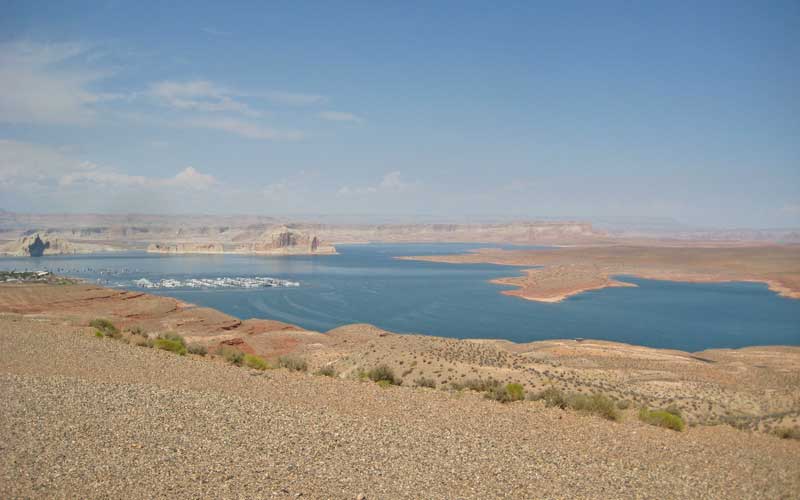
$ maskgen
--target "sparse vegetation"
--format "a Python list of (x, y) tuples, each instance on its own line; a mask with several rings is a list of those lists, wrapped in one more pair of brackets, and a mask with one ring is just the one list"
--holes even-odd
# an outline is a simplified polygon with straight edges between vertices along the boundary
[(122, 336), (118, 328), (110, 321), (102, 318), (98, 318), (91, 321), (89, 325), (94, 328), (104, 336), (110, 338), (118, 339)]
[(187, 349), (185, 341), (181, 335), (172, 332), (168, 332), (159, 335), (159, 336), (154, 342), (154, 347), (163, 350), (173, 352), (180, 355), (184, 355), (187, 353)]
[(397, 380), (392, 369), (386, 365), (380, 365), (367, 372), (368, 378), (374, 382), (378, 382), (385, 381), (392, 385), (400, 385), (400, 381)]
[(315, 374), (320, 376), (335, 377), (338, 375), (334, 367), (330, 365), (326, 366), (324, 366), (319, 369)]
[(793, 439), (800, 440), (800, 428), (794, 427), (779, 427), (772, 432), (778, 437), (782, 439)]
[(283, 368), (289, 369), (291, 371), (307, 371), (307, 363), (304, 359), (294, 356), (281, 356), (278, 360), (279, 366)]
[(530, 400), (540, 400), (544, 402), (547, 407), (557, 407), (563, 409), (568, 407), (567, 399), (563, 392), (554, 387), (550, 387), (536, 394), (530, 396)]
[(598, 415), (609, 420), (619, 420), (620, 415), (613, 401), (609, 398), (601, 394), (584, 395), (582, 394), (574, 394), (567, 398), (567, 403), (569, 407), (573, 409)]
[(486, 397), (503, 403), (518, 401), (524, 399), (524, 390), (521, 384), (515, 383), (510, 383), (504, 386), (496, 385), (486, 393)]
[(132, 327), (128, 329), (128, 331), (131, 335), (143, 337), (147, 338), (148, 336), (147, 332), (140, 326), (137, 325)]
[(208, 352), (206, 347), (199, 343), (194, 342), (187, 345), (187, 349), (189, 353), (202, 356), (206, 356)]
[(613, 400), (606, 396), (601, 394), (594, 394), (588, 395), (579, 393), (565, 394), (560, 390), (554, 387), (550, 387), (530, 397), (531, 400), (541, 400), (549, 407), (557, 407), (563, 409), (569, 408), (575, 410), (595, 414), (609, 420), (620, 420), (620, 415)]
[(246, 366), (253, 369), (260, 370), (265, 370), (273, 368), (268, 362), (261, 357), (256, 355), (250, 354), (243, 354), (243, 361)]
[(466, 389), (478, 392), (490, 392), (500, 387), (500, 382), (493, 379), (468, 379), (461, 382), (455, 382), (451, 383), (451, 387), (456, 390), (462, 390)]
[(648, 424), (668, 428), (679, 432), (683, 430), (685, 426), (683, 419), (680, 415), (676, 415), (666, 410), (650, 410), (644, 407), (639, 410), (639, 419)]
[(434, 379), (424, 377), (420, 377), (414, 380), (414, 382), (415, 386), (419, 387), (436, 388), (436, 383)]
[(138, 337), (138, 336), (133, 339), (133, 344), (137, 346), (142, 347), (152, 348), (154, 345), (154, 340), (146, 337)]
[(505, 386), (505, 390), (508, 395), (512, 401), (516, 401), (523, 400), (525, 396), (525, 392), (523, 386), (518, 383), (510, 383)]
[(221, 349), (219, 353), (223, 358), (226, 361), (236, 366), (241, 366), (244, 358), (244, 353), (237, 349), (230, 347), (226, 346)]

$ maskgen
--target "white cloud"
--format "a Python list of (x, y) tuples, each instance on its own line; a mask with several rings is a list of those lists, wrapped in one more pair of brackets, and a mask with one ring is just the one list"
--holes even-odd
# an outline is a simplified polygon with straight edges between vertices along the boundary
[(206, 190), (219, 183), (212, 175), (202, 173), (192, 167), (187, 167), (172, 177), (151, 177), (139, 175), (133, 175), (72, 158), (57, 149), (39, 145), (9, 140), (0, 140), (0, 189), (38, 191), (48, 189), (55, 190), (83, 184), (144, 189), (148, 190), (165, 188), (191, 190)]
[(392, 171), (385, 174), (379, 183), (375, 185), (355, 187), (343, 186), (337, 191), (337, 195), (341, 197), (358, 196), (369, 195), (377, 193), (395, 193), (407, 191), (416, 184), (405, 182), (402, 178), (400, 171)]
[(220, 119), (198, 119), (188, 120), (184, 122), (187, 126), (198, 128), (202, 128), (220, 130), (239, 135), (246, 138), (259, 140), (282, 141), (291, 141), (303, 139), (304, 135), (301, 131), (287, 130), (279, 130), (263, 126), (253, 123), (231, 118), (222, 118)]
[(332, 121), (345, 122), (352, 122), (359, 123), (363, 122), (363, 118), (351, 113), (344, 112), (330, 111), (325, 111), (320, 113), (320, 117), (326, 120)]
[(21, 42), (0, 43), (0, 121), (11, 123), (82, 124), (90, 122), (95, 116), (93, 105), (120, 97), (116, 95), (97, 93), (88, 88), (90, 84), (107, 76), (100, 72), (90, 70), (85, 65), (75, 64), (78, 57), (87, 54), (88, 48), (79, 44), (40, 44)]
[(325, 97), (321, 95), (300, 93), (277, 91), (268, 91), (250, 95), (262, 97), (274, 103), (287, 105), (298, 106), (313, 105), (324, 101)]
[(250, 106), (234, 98), (241, 94), (208, 81), (199, 80), (186, 82), (164, 81), (150, 85), (147, 94), (157, 99), (161, 102), (175, 109), (183, 110), (209, 112), (232, 112), (250, 116), (260, 116), (260, 112), (253, 110)]

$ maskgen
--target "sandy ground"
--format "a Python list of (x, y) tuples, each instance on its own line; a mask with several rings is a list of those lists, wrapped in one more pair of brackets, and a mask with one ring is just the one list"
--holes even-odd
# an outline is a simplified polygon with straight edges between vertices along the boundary
[(740, 431), (727, 426), (696, 427), (680, 433), (646, 425), (629, 415), (620, 423), (543, 406), (540, 402), (496, 403), (474, 394), (407, 387), (380, 388), (376, 384), (274, 370), (257, 372), (191, 356), (184, 357), (93, 336), (92, 331), (61, 319), (3, 314), (0, 318), (0, 430), (0, 497), (164, 498), (181, 497), (247, 498), (768, 498), (793, 498), (800, 489), (800, 442)]
[(399, 335), (368, 325), (348, 325), (325, 333), (308, 331), (293, 325), (271, 320), (240, 320), (212, 309), (197, 307), (171, 298), (88, 285), (60, 285), (31, 284), (0, 286), (0, 313), (78, 327), (87, 326), (93, 318), (106, 317), (123, 329), (139, 327), (152, 336), (173, 331), (214, 350), (225, 344), (275, 360), (281, 355), (292, 354), (306, 359), (312, 371), (330, 366), (340, 378), (350, 379), (382, 363), (391, 367), (404, 386), (415, 386), (425, 379), (440, 390), (449, 391), (453, 385), (477, 378), (520, 383), (531, 394), (553, 386), (568, 392), (601, 393), (632, 406), (656, 407), (677, 406), (691, 425), (712, 425), (723, 423), (768, 434), (778, 428), (800, 427), (800, 347), (755, 347), (733, 350), (709, 350), (698, 354), (593, 340), (589, 331), (586, 340), (556, 340), (520, 344), (498, 340), (461, 340), (420, 335)]

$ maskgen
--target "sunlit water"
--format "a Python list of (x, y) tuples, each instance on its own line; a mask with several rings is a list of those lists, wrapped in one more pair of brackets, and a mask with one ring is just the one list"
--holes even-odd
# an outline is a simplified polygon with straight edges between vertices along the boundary
[(138, 253), (0, 259), (0, 269), (47, 269), (102, 282), (107, 285), (134, 288), (132, 280), (171, 278), (178, 279), (244, 276), (265, 276), (301, 282), (298, 288), (146, 290), (151, 293), (173, 296), (199, 305), (212, 307), (241, 318), (265, 318), (281, 320), (321, 331), (351, 323), (371, 323), (394, 332), (410, 332), (458, 338), (498, 338), (521, 342), (544, 339), (585, 337), (693, 351), (709, 348), (779, 344), (800, 345), (800, 301), (779, 297), (762, 284), (748, 283), (699, 284), (622, 278), (639, 286), (635, 288), (612, 288), (580, 294), (557, 304), (537, 303), (499, 294), (505, 287), (487, 283), (490, 279), (520, 274), (521, 267), (486, 265), (457, 265), (397, 260), (393, 256), (456, 253), (481, 246), (476, 244), (337, 245), (340, 255), (275, 257), (228, 255), (194, 255), (174, 256)]

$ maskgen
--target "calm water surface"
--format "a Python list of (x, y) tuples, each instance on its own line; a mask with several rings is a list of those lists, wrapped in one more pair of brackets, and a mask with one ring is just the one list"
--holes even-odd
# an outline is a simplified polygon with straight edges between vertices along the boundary
[(597, 338), (643, 345), (694, 351), (710, 348), (778, 344), (800, 345), (800, 301), (775, 296), (765, 285), (750, 283), (700, 284), (647, 280), (624, 276), (622, 280), (638, 284), (639, 288), (613, 288), (583, 293), (556, 304), (530, 302), (498, 293), (507, 287), (487, 283), (492, 278), (518, 275), (523, 268), (482, 264), (459, 265), (395, 260), (393, 256), (456, 253), (483, 246), (476, 244), (337, 245), (341, 255), (276, 257), (231, 255), (219, 256), (173, 256), (139, 253), (0, 259), (0, 269), (46, 269), (133, 289), (132, 279), (201, 278), (228, 276), (268, 276), (301, 282), (298, 288), (179, 290), (148, 290), (152, 293), (176, 297), (195, 304), (212, 307), (243, 319), (252, 317), (276, 319), (323, 331), (349, 323), (367, 322), (395, 332), (410, 332), (460, 338), (499, 338), (520, 342), (558, 338)]

